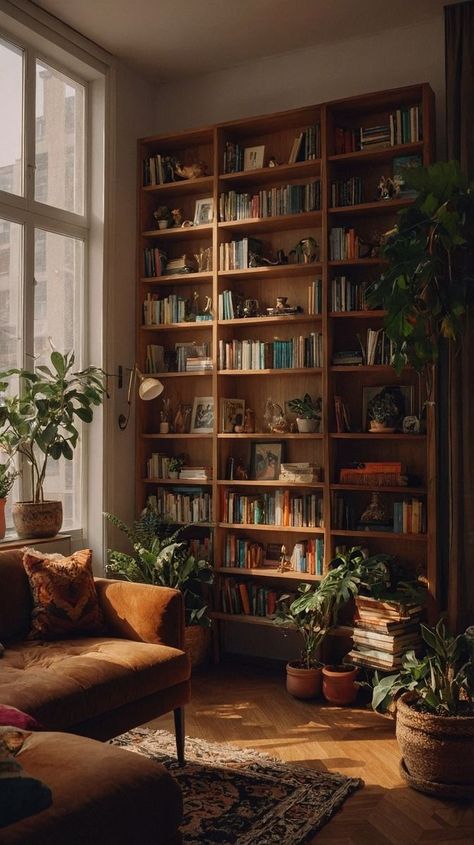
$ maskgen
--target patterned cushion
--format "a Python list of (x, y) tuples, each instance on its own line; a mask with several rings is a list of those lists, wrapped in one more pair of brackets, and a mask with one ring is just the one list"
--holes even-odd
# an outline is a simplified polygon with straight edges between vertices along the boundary
[(44, 730), (43, 726), (32, 716), (12, 706), (0, 704), (0, 726), (9, 726), (18, 728), (29, 731), (39, 731)]
[(29, 639), (59, 639), (79, 635), (105, 633), (91, 566), (92, 551), (88, 549), (76, 552), (68, 557), (57, 555), (50, 555), (26, 548), (23, 559), (23, 564), (29, 578), (33, 601), (33, 607)]

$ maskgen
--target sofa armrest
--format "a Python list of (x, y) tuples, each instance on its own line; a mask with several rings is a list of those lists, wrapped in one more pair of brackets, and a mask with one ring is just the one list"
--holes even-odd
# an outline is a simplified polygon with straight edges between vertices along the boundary
[(95, 581), (99, 602), (107, 629), (113, 635), (132, 640), (165, 645), (181, 649), (184, 647), (184, 604), (182, 594), (174, 589), (125, 581), (96, 578)]

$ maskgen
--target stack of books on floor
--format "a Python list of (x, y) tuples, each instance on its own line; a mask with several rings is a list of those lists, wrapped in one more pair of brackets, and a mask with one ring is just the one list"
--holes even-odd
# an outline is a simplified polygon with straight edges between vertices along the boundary
[(300, 462), (296, 463), (281, 463), (280, 470), (279, 481), (303, 483), (305, 484), (314, 482), (321, 481), (322, 477), (322, 468), (310, 462)]
[(353, 634), (354, 646), (348, 656), (355, 665), (387, 670), (397, 669), (401, 666), (404, 654), (413, 649), (417, 654), (422, 646), (419, 626), (422, 609), (420, 604), (378, 600), (371, 597), (360, 596), (356, 598), (356, 615)]
[(212, 480), (212, 467), (206, 466), (183, 466), (180, 471), (179, 476), (180, 480), (207, 481)]

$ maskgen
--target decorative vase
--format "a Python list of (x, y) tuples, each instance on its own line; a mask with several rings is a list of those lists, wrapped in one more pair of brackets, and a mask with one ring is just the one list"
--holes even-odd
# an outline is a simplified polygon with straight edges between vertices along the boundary
[(192, 669), (196, 669), (206, 663), (209, 659), (210, 645), (210, 628), (197, 625), (185, 626), (184, 648), (190, 659)]
[(286, 679), (286, 690), (293, 696), (300, 699), (306, 699), (315, 698), (319, 695), (321, 691), (322, 671), (320, 667), (304, 668), (297, 661), (287, 663), (286, 670), (287, 674)]
[(474, 799), (474, 716), (443, 716), (418, 711), (411, 706), (416, 698), (413, 693), (406, 693), (397, 700), (396, 713), (396, 734), (402, 755), (401, 774), (410, 786), (419, 791), (442, 798), (451, 799)]
[(168, 228), (168, 221), (166, 220), (159, 220), (158, 223), (158, 228), (160, 229), (164, 229)]
[(299, 433), (313, 433), (317, 431), (318, 427), (318, 420), (313, 418), (314, 419), (302, 418), (297, 418), (296, 420)]
[(168, 471), (168, 475), (169, 479), (178, 479), (179, 475), (178, 471)]
[(6, 531), (5, 510), (6, 502), (6, 498), (2, 498), (4, 499), (0, 499), (0, 539), (4, 539)]
[(358, 693), (358, 687), (354, 682), (358, 671), (357, 667), (351, 668), (343, 666), (325, 666), (322, 670), (322, 686), (323, 694), (327, 701), (339, 705), (347, 705), (353, 703)]
[(159, 429), (159, 430), (161, 434), (165, 434), (169, 433), (169, 423), (167, 422), (160, 422)]
[(63, 519), (62, 501), (45, 501), (40, 503), (28, 502), (14, 502), (12, 512), (13, 521), (19, 538), (34, 538), (53, 537), (60, 531)]

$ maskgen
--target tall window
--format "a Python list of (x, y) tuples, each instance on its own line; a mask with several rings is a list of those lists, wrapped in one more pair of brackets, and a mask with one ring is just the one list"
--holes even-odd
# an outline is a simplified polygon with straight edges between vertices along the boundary
[[(2, 116), (2, 128), (0, 132), (0, 370), (18, 366), (32, 367), (48, 358), (52, 345), (62, 352), (74, 349), (78, 366), (82, 363), (83, 329), (86, 254), (89, 231), (87, 209), (86, 170), (86, 139), (87, 83), (34, 52), (29, 46), (13, 43), (6, 37), (0, 37), (0, 105)], [(82, 472), (82, 454), (79, 446), (72, 461), (50, 462), (45, 488), (48, 497), (63, 499), (64, 529), (69, 530), (81, 528)], [(28, 498), (28, 473), (23, 473), (18, 495)]]

